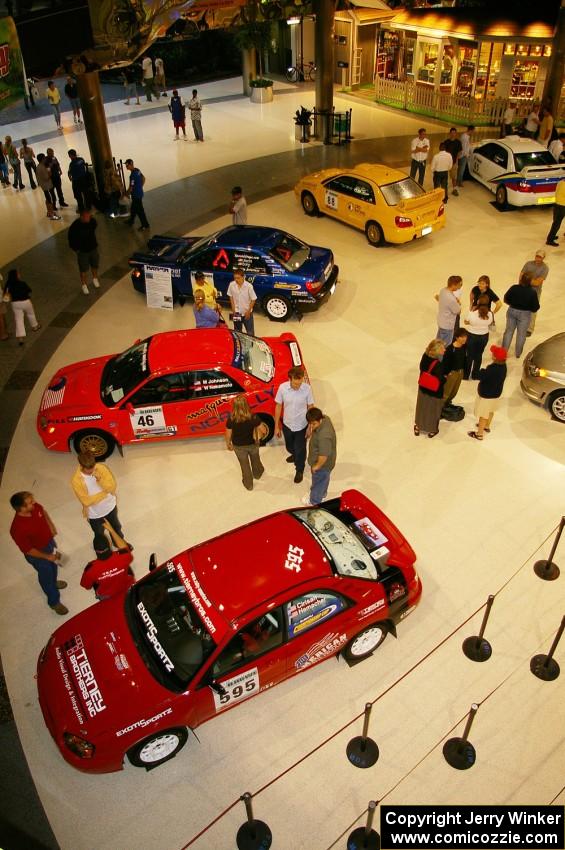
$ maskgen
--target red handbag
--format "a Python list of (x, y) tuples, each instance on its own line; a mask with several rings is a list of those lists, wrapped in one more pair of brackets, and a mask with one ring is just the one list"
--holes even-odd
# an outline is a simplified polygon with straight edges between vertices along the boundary
[(430, 365), (426, 371), (421, 372), (418, 380), (418, 384), (421, 388), (429, 390), (436, 393), (440, 386), (440, 380), (435, 374), (431, 374), (433, 369), (438, 362), (438, 359), (432, 361)]

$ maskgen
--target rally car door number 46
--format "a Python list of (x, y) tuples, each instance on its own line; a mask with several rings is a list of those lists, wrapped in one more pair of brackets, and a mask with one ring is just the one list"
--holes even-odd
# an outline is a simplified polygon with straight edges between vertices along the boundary
[(220, 683), (225, 692), (221, 695), (213, 691), (214, 700), (216, 711), (219, 711), (234, 703), (247, 698), (259, 692), (259, 681), (258, 668), (255, 667)]
[(165, 420), (162, 406), (152, 406), (150, 407), (142, 407), (136, 408), (134, 412), (130, 414), (130, 418), (133, 432), (135, 437), (140, 437), (166, 433), (168, 432)]
[(301, 571), (301, 565), (304, 554), (304, 550), (297, 546), (291, 544), (289, 547), (284, 565), (286, 569), (294, 571), (298, 573)]

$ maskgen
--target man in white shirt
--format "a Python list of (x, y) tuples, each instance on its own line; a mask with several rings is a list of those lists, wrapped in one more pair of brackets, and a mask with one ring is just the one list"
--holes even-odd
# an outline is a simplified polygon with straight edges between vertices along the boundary
[(239, 268), (234, 270), (234, 278), (230, 283), (228, 287), (227, 294), (230, 299), (232, 314), (233, 326), (235, 330), (242, 331), (244, 326), (247, 334), (254, 335), (254, 326), (253, 311), (257, 298), (256, 294), (251, 284), (245, 280), (243, 269)]
[(430, 147), (430, 143), (427, 137), (425, 128), (418, 129), (418, 136), (411, 140), (411, 160), (410, 177), (414, 180), (418, 173), (417, 182), (423, 187), (427, 157)]
[(158, 99), (160, 97), (160, 93), (155, 91), (154, 84), (154, 79), (153, 62), (150, 56), (146, 55), (142, 61), (142, 68), (143, 84), (147, 100), (151, 103), (153, 94), (156, 94)]
[(434, 188), (442, 187), (444, 191), (444, 203), (448, 202), (448, 182), (449, 174), (453, 166), (453, 160), (451, 155), (446, 150), (443, 141), (439, 147), (439, 152), (433, 157), (431, 166)]
[[(306, 459), (306, 435), (308, 423), (306, 417), (307, 412), (314, 404), (312, 389), (304, 380), (305, 372), (304, 368), (295, 366), (288, 371), (288, 381), (282, 383), (278, 388), (275, 399), (275, 433), (279, 438), (283, 433), (286, 448), (289, 453), (286, 461), (295, 465), (294, 483), (302, 483)], [(283, 420), (282, 429), (280, 424), (281, 412), (283, 410)]]
[(243, 194), (241, 186), (236, 186), (231, 189), (232, 200), (229, 211), (232, 215), (232, 221), (233, 225), (247, 225), (247, 205), (246, 200)]
[(461, 134), (460, 137), (462, 148), (460, 156), (457, 162), (458, 171), (457, 172), (457, 186), (462, 187), (466, 167), (472, 150), (471, 139), (471, 134), (475, 129), (475, 125), (468, 125), (466, 131)]
[(516, 107), (510, 103), (509, 104), (504, 113), (503, 118), (503, 127), (504, 135), (512, 135), (514, 132), (513, 125), (516, 115)]
[(526, 119), (525, 127), (525, 131), (529, 137), (533, 138), (539, 127), (541, 122), (538, 113), (533, 109), (528, 115)]
[(155, 74), (154, 81), (157, 87), (157, 91), (158, 97), (161, 93), (165, 96), (167, 96), (165, 76), (164, 63), (162, 58), (156, 56), (155, 61)]
[(454, 334), (457, 319), (461, 312), (460, 291), (462, 288), (462, 277), (457, 275), (451, 275), (448, 279), (446, 287), (442, 288), (436, 297), (438, 304), (437, 320), (438, 328), (436, 336), (446, 344), (446, 346), (451, 344)]
[(564, 149), (565, 141), (565, 133), (560, 133), (557, 139), (550, 143), (548, 150), (552, 155), (556, 162), (559, 163), (562, 154)]
[(195, 88), (192, 92), (192, 97), (188, 103), (195, 140), (203, 142), (204, 141), (201, 120), (202, 108), (202, 104), (198, 96), (198, 92)]

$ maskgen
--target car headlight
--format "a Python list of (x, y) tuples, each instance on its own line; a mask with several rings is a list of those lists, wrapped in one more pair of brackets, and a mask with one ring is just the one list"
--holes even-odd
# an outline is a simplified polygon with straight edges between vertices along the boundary
[(82, 738), (73, 734), (65, 732), (63, 736), (65, 744), (69, 750), (81, 758), (85, 759), (89, 759), (93, 757), (95, 750), (94, 745)]
[(528, 372), (531, 377), (538, 377), (545, 378), (548, 374), (548, 370), (538, 367), (534, 363), (530, 362), (527, 367), (528, 368)]

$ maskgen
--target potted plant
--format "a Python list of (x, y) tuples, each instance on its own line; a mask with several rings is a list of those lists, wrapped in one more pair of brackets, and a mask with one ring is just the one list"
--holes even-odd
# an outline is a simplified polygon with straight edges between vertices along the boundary
[(273, 81), (269, 79), (261, 77), (257, 77), (257, 78), (250, 80), (251, 93), (250, 100), (255, 103), (260, 103), (271, 102), (273, 99)]

